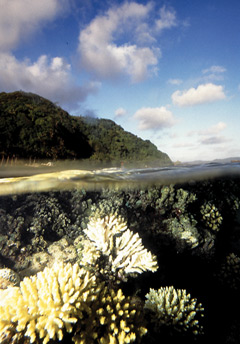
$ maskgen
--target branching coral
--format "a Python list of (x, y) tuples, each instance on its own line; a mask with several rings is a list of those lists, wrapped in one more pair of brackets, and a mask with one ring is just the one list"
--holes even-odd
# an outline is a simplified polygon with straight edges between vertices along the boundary
[(172, 286), (170, 287), (163, 287), (157, 290), (151, 289), (149, 293), (146, 296), (145, 309), (150, 311), (151, 317), (157, 328), (164, 326), (170, 326), (178, 331), (191, 331), (195, 334), (202, 333), (202, 326), (199, 325), (199, 321), (197, 319), (197, 315), (203, 316), (203, 308), (201, 304), (197, 304), (197, 300), (191, 298), (191, 295), (186, 293), (186, 290), (180, 289), (176, 289)]
[(144, 325), (142, 307), (130, 298), (124, 296), (121, 289), (115, 290), (104, 286), (99, 294), (97, 299), (92, 306), (89, 318), (84, 319), (78, 323), (78, 328), (74, 337), (73, 338), (75, 344), (92, 344), (96, 343), (105, 344), (121, 344), (134, 342), (139, 340), (147, 331)]
[(210, 202), (203, 205), (202, 204), (200, 211), (202, 215), (203, 220), (206, 226), (215, 231), (218, 231), (222, 222), (222, 217), (220, 213), (214, 204), (211, 204)]
[(92, 252), (91, 246), (93, 246), (99, 263), (100, 261), (99, 257), (104, 256), (102, 258), (103, 263), (100, 267), (100, 273), (111, 274), (122, 279), (126, 278), (126, 274), (134, 274), (141, 273), (148, 270), (154, 272), (158, 269), (156, 257), (149, 252), (142, 244), (142, 240), (137, 233), (135, 234), (128, 229), (125, 221), (120, 217), (115, 215), (111, 215), (103, 218), (95, 217), (91, 218), (85, 233), (89, 239), (89, 244), (83, 253), (83, 264), (91, 260), (88, 256), (89, 252), (92, 256)]
[(62, 339), (64, 330), (70, 333), (78, 319), (83, 317), (84, 312), (91, 312), (89, 304), (95, 297), (96, 293), (95, 278), (88, 272), (84, 269), (80, 269), (77, 264), (73, 265), (69, 264), (65, 265), (61, 264), (55, 264), (52, 269), (46, 268), (41, 272), (36, 275), (29, 278), (24, 278), (19, 287), (11, 287), (1, 292), (0, 311), (1, 315), (0, 324), (0, 334), (11, 332), (13, 328), (24, 336), (29, 337), (32, 344), (37, 338), (43, 339), (43, 344), (48, 343), (50, 339)]
[(228, 254), (220, 268), (220, 270), (217, 276), (221, 282), (225, 285), (229, 286), (232, 289), (238, 290), (240, 286), (240, 258), (236, 255), (233, 253), (229, 253), (231, 254)]
[(136, 302), (130, 297), (125, 297), (120, 289), (116, 291), (100, 282), (97, 283), (96, 278), (85, 269), (81, 269), (77, 264), (73, 265), (69, 264), (65, 265), (55, 263), (51, 269), (47, 268), (30, 278), (24, 278), (19, 287), (10, 287), (0, 292), (0, 340), (5, 343), (47, 343), (52, 339), (62, 340), (65, 332), (73, 333), (73, 341), (77, 344), (93, 344), (97, 342), (103, 344), (120, 344), (133, 342), (139, 339), (147, 331), (144, 325), (142, 308), (141, 304)]

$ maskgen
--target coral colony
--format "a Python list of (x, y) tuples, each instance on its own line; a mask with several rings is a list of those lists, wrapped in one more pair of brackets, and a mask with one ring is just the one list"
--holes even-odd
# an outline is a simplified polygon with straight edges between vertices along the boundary
[(196, 299), (191, 299), (185, 290), (176, 290), (172, 287), (162, 288), (157, 291), (153, 289), (146, 295), (145, 310), (144, 303), (131, 296), (124, 296), (122, 290), (117, 287), (119, 280), (126, 281), (128, 276), (135, 276), (146, 271), (154, 272), (158, 269), (157, 258), (143, 246), (141, 238), (128, 229), (127, 225), (123, 218), (115, 214), (103, 217), (97, 214), (90, 221), (84, 232), (85, 236), (81, 244), (78, 248), (80, 260), (73, 265), (69, 263), (55, 262), (51, 268), (47, 267), (42, 271), (31, 277), (26, 277), (20, 282), (20, 286), (10, 286), (6, 289), (0, 290), (0, 341), (6, 343), (41, 343), (46, 344), (51, 340), (61, 341), (66, 333), (71, 333), (73, 342), (77, 344), (120, 344), (138, 342), (147, 333), (146, 322), (144, 318), (144, 311), (150, 311), (151, 317), (156, 323), (171, 325), (185, 331), (190, 328), (195, 334), (202, 330), (195, 317), (198, 312), (202, 313), (203, 309)]
[(196, 318), (197, 313), (200, 313), (200, 316), (203, 316), (203, 308), (201, 304), (197, 304), (197, 300), (191, 298), (190, 294), (186, 294), (186, 290), (176, 289), (172, 286), (170, 287), (163, 287), (157, 290), (151, 289), (146, 296), (145, 309), (149, 310), (151, 319), (155, 324), (157, 329), (161, 328), (161, 326), (170, 326), (174, 327), (178, 331), (183, 331), (192, 330), (194, 334), (202, 333), (203, 328), (199, 324), (199, 322)]

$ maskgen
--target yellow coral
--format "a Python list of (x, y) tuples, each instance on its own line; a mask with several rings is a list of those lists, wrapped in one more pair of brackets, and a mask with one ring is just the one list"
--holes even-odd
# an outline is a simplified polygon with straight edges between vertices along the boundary
[(79, 261), (80, 265), (86, 268), (93, 267), (94, 271), (96, 271), (97, 265), (97, 260), (100, 256), (100, 253), (94, 245), (93, 246), (89, 240), (90, 239), (84, 239), (82, 235), (76, 239), (74, 243), (76, 242), (78, 257), (79, 255)]
[(96, 337), (99, 344), (121, 344), (130, 343), (140, 339), (148, 330), (144, 326), (141, 306), (136, 303), (129, 297), (124, 296), (121, 289), (115, 290), (104, 287), (99, 294), (97, 299), (92, 306), (92, 312), (89, 318), (83, 319), (79, 325), (78, 330), (73, 338), (75, 344), (94, 344)]
[(32, 344), (38, 338), (43, 339), (43, 344), (48, 343), (50, 339), (57, 338), (62, 341), (64, 328), (68, 332), (72, 332), (73, 326), (79, 318), (83, 318), (83, 312), (87, 313), (91, 313), (89, 302), (95, 299), (95, 277), (91, 276), (89, 272), (84, 269), (80, 269), (77, 264), (73, 265), (54, 264), (51, 269), (46, 268), (35, 276), (28, 278), (24, 278), (19, 287), (9, 287), (8, 289), (1, 291), (0, 314), (1, 312), (0, 327), (0, 335), (12, 330), (13, 327), (24, 336), (29, 337)]
[(71, 264), (55, 263), (52, 268), (46, 268), (34, 276), (24, 278), (19, 287), (11, 287), (0, 291), (0, 340), (5, 343), (48, 343), (51, 339), (62, 340), (65, 332), (73, 332), (73, 341), (77, 344), (93, 344), (97, 342), (101, 344), (121, 344), (135, 342), (146, 332), (143, 322), (142, 307), (129, 297), (125, 297), (120, 289), (116, 291), (96, 281), (95, 277), (85, 269), (80, 267), (76, 264), (72, 266)]

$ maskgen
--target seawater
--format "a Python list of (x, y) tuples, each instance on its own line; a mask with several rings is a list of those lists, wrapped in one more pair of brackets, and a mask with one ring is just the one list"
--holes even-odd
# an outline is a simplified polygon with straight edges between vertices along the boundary
[[(125, 168), (114, 167), (106, 168), (88, 168), (75, 164), (71, 166), (67, 164), (52, 166), (9, 166), (0, 168), (0, 268), (10, 268), (19, 274), (21, 279), (40, 271), (50, 263), (50, 258), (72, 263), (78, 262), (79, 239), (88, 225), (89, 218), (96, 215), (104, 217), (113, 214), (121, 216), (126, 222), (129, 229), (140, 236), (144, 247), (157, 256), (159, 268), (157, 272), (144, 272), (136, 276), (132, 276), (116, 285), (107, 278), (105, 282), (109, 288), (121, 288), (124, 294), (144, 304), (148, 290), (172, 286), (177, 290), (185, 290), (204, 307), (204, 318), (196, 318), (204, 329), (202, 334), (194, 335), (189, 328), (183, 326), (178, 328), (164, 322), (154, 325), (146, 319), (148, 334), (142, 338), (142, 343), (176, 343), (180, 341), (187, 343), (204, 343), (208, 342), (229, 343), (240, 343), (240, 313), (240, 176), (240, 163), (211, 163), (165, 167)], [(67, 334), (62, 343), (71, 343), (71, 334)]]
[(212, 179), (222, 177), (231, 178), (240, 176), (240, 163), (208, 163), (197, 165), (188, 165), (164, 167), (130, 169), (124, 168), (110, 168), (94, 169), (90, 170), (86, 169), (66, 169), (67, 165), (56, 168), (49, 168), (49, 172), (41, 166), (27, 169), (14, 167), (5, 169), (0, 169), (0, 195), (5, 195), (13, 193), (21, 193), (69, 189), (78, 188), (85, 188), (86, 190), (99, 189), (103, 187), (118, 188), (140, 188), (146, 186), (150, 186), (154, 184), (159, 185), (163, 185), (193, 182)]

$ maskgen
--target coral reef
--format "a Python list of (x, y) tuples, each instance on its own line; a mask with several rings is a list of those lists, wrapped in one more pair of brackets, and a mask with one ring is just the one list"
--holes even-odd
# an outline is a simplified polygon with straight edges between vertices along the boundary
[(230, 288), (235, 290), (239, 290), (240, 286), (240, 257), (239, 257), (233, 253), (231, 253), (226, 256), (225, 261), (221, 264), (219, 272), (216, 275), (221, 283), (226, 286)]
[(221, 223), (222, 223), (222, 217), (220, 213), (214, 204), (211, 204), (210, 202), (201, 206), (200, 211), (202, 215), (203, 221), (204, 222), (206, 226), (214, 231), (219, 231)]
[(53, 192), (48, 195), (43, 194), (34, 201), (33, 219), (29, 226), (27, 230), (31, 233), (37, 234), (40, 233), (44, 240), (52, 240), (51, 235), (54, 239), (57, 238), (61, 238), (66, 232), (66, 230), (71, 222), (63, 210), (61, 205), (56, 197)]
[(192, 299), (190, 294), (187, 294), (186, 290), (182, 289), (176, 289), (172, 286), (168, 287), (163, 287), (157, 290), (151, 289), (147, 295), (146, 293), (145, 309), (148, 310), (151, 317), (156, 326), (155, 327), (158, 331), (161, 326), (170, 327), (178, 331), (190, 331), (194, 334), (202, 333), (202, 327), (197, 319), (197, 316), (203, 316), (203, 308), (201, 304), (197, 303), (197, 299)]
[(92, 304), (91, 313), (87, 319), (84, 319), (78, 323), (78, 327), (76, 333), (73, 338), (74, 344), (92, 344), (96, 343), (105, 344), (121, 344), (135, 342), (135, 341), (139, 342), (140, 339), (147, 331), (144, 325), (142, 306), (133, 299), (134, 298), (124, 296), (121, 289), (116, 290), (105, 287), (100, 291), (97, 300)]
[(18, 287), (13, 287), (0, 291), (0, 339), (6, 343), (20, 343), (22, 339), (26, 343), (38, 343), (41, 339), (43, 344), (48, 343), (51, 339), (62, 340), (66, 332), (73, 333), (73, 341), (77, 344), (94, 344), (96, 339), (98, 343), (117, 343), (122, 344), (137, 341), (147, 332), (144, 323), (141, 303), (137, 302), (132, 298), (124, 296), (121, 289), (115, 290), (105, 286), (104, 283), (97, 282), (95, 277), (85, 269), (81, 268), (76, 264), (72, 266), (71, 264), (55, 263), (51, 269), (47, 268), (30, 278), (25, 277)]
[(52, 267), (55, 262), (61, 262), (74, 264), (77, 260), (78, 257), (75, 245), (70, 244), (70, 241), (65, 238), (63, 238), (48, 246), (46, 250), (41, 252), (34, 253), (31, 257), (27, 257), (27, 267), (20, 271), (19, 273), (21, 277), (29, 276), (41, 271), (46, 267)]
[[(176, 288), (183, 285), (186, 290), (190, 290), (207, 305), (204, 324), (204, 336), (197, 336), (197, 342), (204, 343), (211, 337), (217, 342), (221, 342), (224, 331), (229, 327), (234, 344), (239, 342), (237, 323), (240, 317), (236, 319), (233, 309), (237, 312), (240, 306), (239, 290), (240, 262), (240, 185), (238, 177), (231, 176), (227, 178), (217, 178), (196, 182), (192, 180), (183, 184), (167, 185), (149, 185), (145, 187), (123, 190), (109, 189), (87, 190), (81, 189), (0, 197), (0, 268), (10, 268), (19, 273), (22, 278), (41, 271), (47, 266), (51, 271), (54, 260), (73, 263), (77, 262), (86, 272), (98, 279), (99, 295), (105, 295), (103, 290), (107, 285), (115, 300), (118, 287), (122, 288), (124, 294), (129, 297), (131, 305), (136, 294), (143, 299), (149, 288), (157, 289), (162, 286), (172, 285)], [(98, 333), (103, 342), (111, 340), (107, 336), (109, 330), (112, 335), (109, 315), (104, 313), (107, 320), (102, 326), (98, 314), (84, 312), (83, 318), (74, 323), (72, 332), (63, 336), (67, 343), (75, 333), (77, 337), (88, 328), (94, 333)], [(146, 326), (149, 330), (147, 335), (142, 338), (143, 342), (154, 344), (160, 342), (159, 337), (167, 343), (175, 325), (156, 325), (161, 333), (154, 332), (153, 337), (149, 336), (155, 325), (148, 322)], [(30, 342), (30, 337), (24, 335), (25, 331), (15, 332), (18, 325), (16, 319), (0, 337), (0, 342), (21, 344)], [(160, 268), (156, 273), (138, 274), (149, 269), (146, 265), (144, 269), (138, 267), (150, 260), (150, 269), (157, 266), (151, 261), (156, 262), (156, 254)], [(185, 332), (182, 325), (183, 332), (174, 331), (175, 340), (184, 334), (184, 338), (192, 340), (191, 326)], [(96, 311), (102, 307), (98, 298), (98, 302), (91, 303), (91, 312), (96, 305)], [(152, 252), (140, 257), (139, 246), (142, 250), (146, 248)], [(84, 319), (96, 319), (96, 327), (92, 327)], [(40, 339), (40, 334), (37, 330), (35, 343), (42, 343), (44, 337)], [(111, 300), (111, 310), (116, 313), (115, 301)], [(151, 319), (151, 311), (146, 309), (146, 320)], [(118, 334), (121, 333), (120, 322), (117, 322)], [(198, 311), (194, 319), (198, 319), (202, 312)], [(86, 232), (91, 229), (91, 240)], [(121, 341), (116, 335), (112, 341)], [(115, 216), (110, 219), (109, 214), (119, 214)], [(65, 325), (61, 328), (64, 334), (66, 330)], [(236, 326), (230, 327), (234, 320)], [(136, 279), (129, 277), (139, 275)], [(5, 285), (11, 282), (4, 280)], [(129, 331), (137, 333), (137, 329)], [(91, 338), (93, 342), (99, 340)]]
[(130, 231), (122, 217), (115, 215), (110, 215), (100, 219), (98, 214), (90, 219), (87, 229), (84, 231), (89, 240), (89, 243), (85, 242), (84, 249), (82, 253), (82, 260), (81, 264), (85, 265), (87, 263), (91, 262), (93, 254), (96, 258), (93, 266), (95, 269), (98, 264), (99, 272), (102, 275), (113, 276), (125, 281), (128, 274), (133, 276), (140, 273), (147, 271), (155, 272), (158, 268), (156, 256), (152, 255), (142, 244), (142, 241), (138, 234)]
[(0, 324), (0, 334), (12, 332), (14, 336), (15, 329), (21, 335), (30, 338), (30, 342), (43, 338), (43, 344), (48, 343), (50, 339), (57, 339), (62, 340), (64, 331), (71, 332), (75, 323), (82, 318), (84, 312), (92, 313), (88, 305), (96, 296), (95, 277), (90, 275), (85, 269), (80, 269), (77, 264), (73, 265), (69, 264), (65, 265), (61, 264), (55, 264), (52, 269), (46, 268), (41, 272), (36, 275), (29, 278), (25, 277), (18, 287), (10, 287), (6, 290), (0, 291), (0, 311), (1, 315)]
[(4, 269), (0, 269), (0, 289), (5, 289), (9, 286), (15, 286), (19, 284), (20, 282), (20, 276), (15, 272), (11, 269), (7, 268), (2, 268)]

